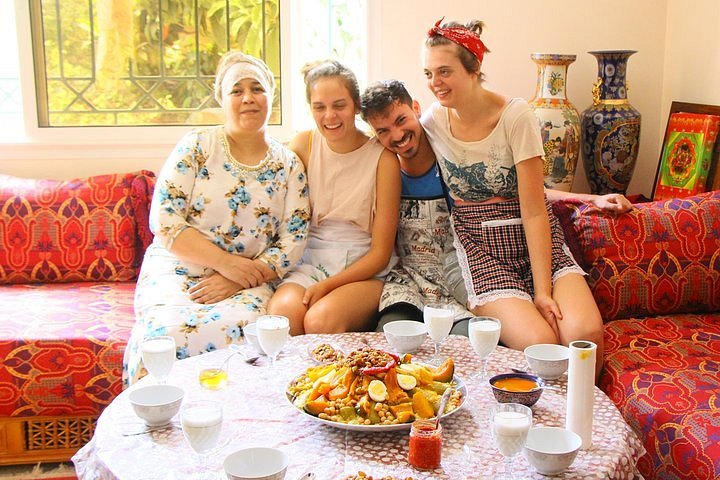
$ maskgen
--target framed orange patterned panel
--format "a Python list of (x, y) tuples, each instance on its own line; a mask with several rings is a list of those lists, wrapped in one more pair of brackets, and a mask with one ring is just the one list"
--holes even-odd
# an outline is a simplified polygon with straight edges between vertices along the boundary
[(711, 190), (720, 189), (720, 168), (717, 163), (720, 152), (720, 145), (717, 139), (720, 131), (720, 106), (677, 102), (672, 102), (657, 170), (653, 190), (652, 199), (657, 200), (680, 197), (684, 197)]

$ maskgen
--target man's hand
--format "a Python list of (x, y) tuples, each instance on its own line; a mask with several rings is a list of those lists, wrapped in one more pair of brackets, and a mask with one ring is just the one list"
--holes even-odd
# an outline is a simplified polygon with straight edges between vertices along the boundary
[(604, 211), (616, 213), (624, 213), (631, 210), (633, 208), (631, 203), (624, 195), (615, 193), (595, 196), (591, 201), (592, 204), (598, 208)]
[(202, 279), (196, 284), (189, 288), (188, 292), (191, 300), (201, 304), (207, 304), (216, 303), (228, 298), (241, 289), (240, 285), (224, 277), (219, 273), (216, 272), (211, 275)]

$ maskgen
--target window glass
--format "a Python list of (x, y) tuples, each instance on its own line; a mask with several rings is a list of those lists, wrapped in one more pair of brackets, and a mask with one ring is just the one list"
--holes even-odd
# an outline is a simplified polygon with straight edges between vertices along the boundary
[(301, 2), (293, 2), (293, 9), (291, 13), (296, 33), (293, 45), (293, 57), (291, 77), (293, 84), (293, 94), (292, 98), (293, 124), (296, 130), (302, 130), (315, 128), (307, 103), (304, 83), (300, 71), (305, 62), (328, 58), (337, 59), (354, 71), (362, 90), (367, 81), (367, 0), (305, 0)]
[[(277, 76), (276, 80), (280, 86), (280, 0), (86, 0), (32, 0), (31, 7), (39, 126), (77, 126), (214, 124), (221, 121), (219, 108), (213, 94), (213, 79), (219, 58), (228, 50), (237, 49), (264, 59)], [(281, 91), (278, 87), (270, 124), (281, 124), (280, 98)]]
[[(115, 0), (111, 2), (95, 0), (31, 0), (15, 13), (12, 8), (23, 3), (0, 0), (0, 38), (10, 54), (0, 56), (0, 119), (15, 130), (4, 128), (0, 136), (12, 142), (22, 142), (29, 134), (33, 141), (47, 141), (105, 143), (120, 135), (96, 132), (80, 133), (84, 129), (67, 126), (192, 125), (221, 123), (222, 117), (212, 95), (212, 85), (217, 61), (227, 48), (243, 49), (264, 59), (277, 75), (278, 83), (270, 130), (284, 140), (293, 132), (313, 126), (299, 69), (307, 61), (328, 57), (338, 58), (354, 70), (363, 88), (367, 74), (367, 0), (273, 0)], [(177, 133), (158, 128), (156, 139), (175, 140)], [(15, 27), (25, 23), (33, 28), (21, 28), (21, 37), (31, 40), (19, 47)], [(63, 126), (61, 137), (52, 135), (54, 128), (35, 129), (35, 125), (42, 127)], [(37, 78), (34, 82), (31, 57), (35, 57)], [(23, 52), (27, 60), (18, 65), (18, 52)]]
[[(0, 132), (0, 138), (19, 138), (23, 127), (22, 109), (17, 48), (10, 48), (0, 55), (0, 123), (3, 127)], [(14, 11), (13, 2), (5, 1), (0, 1), (0, 45), (13, 46), (17, 45), (17, 39), (14, 18)]]

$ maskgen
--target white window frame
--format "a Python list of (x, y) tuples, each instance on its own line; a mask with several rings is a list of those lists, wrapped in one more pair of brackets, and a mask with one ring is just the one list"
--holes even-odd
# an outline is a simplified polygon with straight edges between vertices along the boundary
[[(165, 158), (181, 136), (194, 126), (92, 127), (38, 127), (29, 4), (26, 0), (14, 0), (17, 33), (23, 118), (25, 137), (12, 141), (0, 142), (0, 158), (6, 161), (30, 159), (55, 160), (75, 159), (101, 161), (105, 159), (148, 159)], [(281, 141), (288, 141), (295, 132), (292, 125), (297, 112), (293, 112), (292, 98), (298, 95), (304, 96), (304, 90), (290, 80), (300, 73), (292, 71), (292, 39), (298, 27), (290, 24), (291, 7), (291, 0), (280, 0), (281, 12), (281, 63), (283, 67), (281, 82), (282, 93), (281, 102), (283, 125), (268, 127), (269, 135)], [(368, 19), (367, 46), (371, 48), (372, 28), (377, 22), (370, 21), (378, 0), (368, 0)], [(373, 73), (372, 65), (368, 61), (368, 76)]]

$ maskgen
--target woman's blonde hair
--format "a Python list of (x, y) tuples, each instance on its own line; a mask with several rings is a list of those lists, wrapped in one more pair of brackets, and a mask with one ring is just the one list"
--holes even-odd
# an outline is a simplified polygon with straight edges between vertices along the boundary
[(306, 87), (306, 99), (309, 104), (311, 101), (311, 91), (316, 82), (323, 78), (330, 78), (335, 77), (341, 80), (347, 89), (354, 104), (357, 112), (359, 112), (361, 107), (359, 86), (355, 74), (347, 67), (338, 61), (331, 59), (326, 59), (306, 63), (301, 70)]

